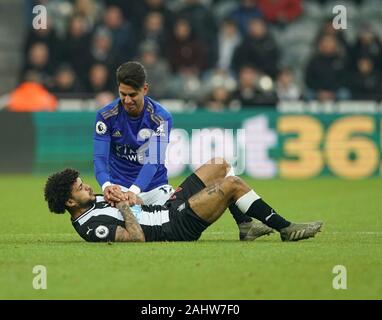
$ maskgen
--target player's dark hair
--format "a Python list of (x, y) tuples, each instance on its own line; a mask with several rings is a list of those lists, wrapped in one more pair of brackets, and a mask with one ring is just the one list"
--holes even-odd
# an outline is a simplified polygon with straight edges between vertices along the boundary
[(117, 81), (118, 87), (122, 83), (128, 85), (137, 90), (143, 87), (146, 82), (146, 71), (144, 67), (141, 63), (135, 61), (132, 61), (121, 64), (118, 68), (116, 72)]
[(71, 196), (72, 187), (75, 182), (79, 176), (79, 172), (73, 169), (68, 168), (64, 170), (51, 175), (48, 179), (45, 185), (44, 194), (45, 199), (48, 203), (49, 210), (54, 213), (61, 214), (65, 213), (66, 207), (65, 203), (68, 201)]

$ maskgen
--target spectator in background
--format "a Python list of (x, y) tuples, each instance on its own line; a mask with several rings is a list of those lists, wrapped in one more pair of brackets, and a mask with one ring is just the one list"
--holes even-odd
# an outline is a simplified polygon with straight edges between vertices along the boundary
[(84, 89), (77, 77), (76, 74), (70, 65), (66, 64), (60, 65), (55, 74), (54, 81), (54, 85), (48, 90), (51, 92), (58, 98), (78, 98), (80, 93), (84, 93)]
[(266, 90), (262, 89), (259, 85), (260, 81), (260, 75), (259, 71), (248, 65), (242, 67), (239, 72), (239, 84), (237, 90), (235, 90), (232, 96), (232, 101), (231, 106), (236, 107), (243, 108), (261, 106), (275, 106), (277, 102), (277, 97), (273, 91), (271, 86)]
[(241, 42), (241, 36), (238, 30), (236, 23), (231, 19), (227, 19), (222, 22), (219, 28), (218, 39), (218, 54), (217, 67), (227, 71), (231, 69), (232, 59), (236, 48)]
[(206, 47), (207, 61), (207, 68), (215, 64), (217, 54), (216, 50), (217, 42), (216, 36), (217, 30), (217, 26), (215, 20), (215, 18), (210, 10), (210, 8), (205, 5), (199, 0), (184, 0), (184, 5), (178, 13), (178, 16), (186, 19), (189, 23), (193, 32), (197, 38), (201, 40)]
[(245, 36), (247, 35), (248, 25), (251, 20), (255, 18), (261, 18), (262, 14), (258, 7), (256, 3), (256, 0), (240, 0), (240, 3), (236, 9), (232, 12), (230, 16), (236, 23), (239, 27), (239, 29), (242, 35)]
[(90, 66), (90, 48), (91, 36), (86, 27), (86, 23), (82, 17), (78, 16), (73, 16), (69, 23), (69, 27), (67, 35), (62, 44), (65, 49), (64, 60), (72, 66), (76, 72), (79, 77), (81, 82), (85, 81), (87, 77), (87, 73)]
[(352, 76), (351, 80), (352, 98), (358, 100), (375, 100), (380, 101), (382, 97), (382, 81), (381, 74), (376, 71), (373, 60), (369, 57), (361, 57), (357, 62), (357, 69)]
[(307, 99), (317, 99), (320, 101), (332, 101), (338, 99), (345, 99), (349, 97), (349, 92), (346, 88), (347, 64), (346, 57), (339, 47), (336, 38), (332, 35), (324, 35), (318, 43), (318, 52), (312, 57), (307, 66), (305, 76), (307, 85), (309, 89)]
[(216, 69), (209, 70), (203, 74), (202, 81), (202, 88), (201, 95), (206, 96), (212, 92), (214, 88), (220, 87), (224, 87), (230, 92), (234, 91), (237, 87), (237, 82), (233, 74), (227, 70), (219, 68), (214, 68)]
[(142, 22), (145, 19), (146, 15), (152, 12), (157, 12), (161, 14), (164, 19), (164, 23), (166, 34), (170, 34), (172, 32), (173, 24), (175, 19), (175, 15), (166, 3), (166, 0), (108, 0), (104, 0), (105, 4), (108, 6), (114, 5), (120, 7), (126, 19), (128, 19), (136, 32), (139, 32), (141, 28)]
[(31, 28), (28, 33), (25, 43), (25, 52), (26, 56), (32, 46), (36, 43), (44, 43), (48, 47), (50, 54), (50, 58), (53, 64), (58, 63), (62, 60), (61, 51), (62, 53), (63, 49), (59, 40), (56, 32), (53, 27), (51, 19), (48, 19), (47, 24), (47, 29), (37, 29)]
[(119, 64), (122, 59), (121, 54), (123, 54), (118, 51), (113, 49), (113, 41), (112, 34), (105, 28), (98, 28), (95, 34), (94, 34), (90, 50), (90, 56), (91, 64), (100, 63), (106, 65), (110, 74), (114, 73), (114, 71)]
[(183, 18), (187, 20), (190, 24), (196, 35), (201, 38), (206, 42), (215, 39), (215, 35), (217, 30), (217, 26), (213, 15), (209, 7), (208, 7), (199, 0), (183, 0), (183, 6), (178, 13), (178, 16)]
[(294, 76), (293, 72), (289, 67), (288, 69), (287, 67), (282, 69), (279, 73), (277, 77), (276, 84), (276, 91), (279, 101), (297, 100), (301, 98), (301, 93), (299, 88), (296, 84), (294, 80)]
[(105, 65), (101, 63), (96, 63), (91, 66), (91, 67), (89, 71), (89, 74), (86, 91), (93, 96), (96, 94), (103, 92), (113, 92), (113, 85), (109, 77), (110, 72), (109, 71), (106, 65)]
[(25, 78), (25, 76), (28, 72), (32, 71), (37, 74), (43, 85), (49, 85), (51, 81), (51, 77), (53, 72), (53, 68), (50, 59), (50, 54), (48, 46), (42, 42), (39, 42), (32, 44), (28, 52), (27, 59), (25, 64), (21, 75), (21, 79)]
[(75, 0), (74, 2), (73, 9), (73, 13), (74, 15), (82, 17), (85, 23), (87, 32), (88, 31), (93, 30), (96, 24), (100, 21), (102, 14), (103, 10), (102, 3), (101, 1), (87, 0)]
[[(111, 6), (106, 9), (104, 16), (103, 23), (100, 28), (105, 29), (111, 34), (113, 47), (112, 50), (118, 52), (123, 53), (125, 59), (129, 59), (133, 58), (136, 54), (136, 41), (133, 29), (131, 25), (124, 19), (122, 10), (116, 6)], [(119, 60), (118, 64), (121, 62)], [(99, 29), (95, 31), (97, 32)]]
[(232, 62), (232, 67), (237, 73), (243, 65), (251, 65), (274, 78), (276, 76), (280, 52), (275, 41), (269, 32), (265, 23), (262, 19), (256, 19), (251, 19), (248, 25), (248, 35), (237, 48), (234, 53), (234, 56)]
[(57, 101), (54, 95), (50, 94), (46, 88), (40, 83), (40, 75), (34, 71), (28, 71), (25, 75), (24, 81), (11, 93), (7, 106), (8, 111), (21, 112), (53, 111), (57, 109)]
[(104, 4), (106, 7), (115, 6), (119, 7), (122, 11), (123, 15), (127, 20), (131, 22), (132, 26), (136, 27), (135, 26), (139, 25), (140, 21), (140, 14), (143, 6), (142, 2), (144, 1), (140, 0), (127, 0), (129, 1), (123, 0), (103, 0)]
[(363, 26), (360, 30), (357, 37), (356, 41), (352, 49), (352, 57), (353, 65), (356, 65), (358, 60), (363, 57), (369, 57), (373, 62), (376, 68), (382, 68), (382, 45), (381, 41), (376, 32), (372, 30), (370, 26)]
[(143, 45), (147, 43), (152, 46), (154, 46), (160, 51), (158, 52), (161, 57), (165, 57), (167, 46), (168, 44), (164, 25), (163, 16), (160, 12), (153, 11), (147, 14), (144, 20), (143, 28), (141, 32), (139, 44)]
[(257, 0), (257, 6), (262, 13), (266, 21), (276, 24), (284, 25), (289, 23), (297, 19), (301, 15), (302, 11), (301, 0), (271, 0), (273, 1), (265, 0)]
[(201, 72), (206, 69), (207, 54), (203, 42), (195, 36), (188, 21), (184, 19), (178, 19), (174, 26), (173, 39), (169, 46), (168, 59), (171, 65), (172, 71), (175, 73), (190, 73), (199, 76)]
[(168, 97), (169, 91), (169, 84), (171, 80), (171, 74), (169, 66), (166, 60), (160, 57), (158, 48), (154, 45), (150, 43), (146, 43), (141, 46), (140, 51), (140, 62), (144, 65), (147, 72), (147, 82), (150, 84), (154, 84), (150, 88), (150, 95), (155, 99), (160, 99)]
[(207, 110), (214, 112), (218, 112), (223, 111), (229, 107), (231, 100), (231, 94), (229, 90), (225, 87), (223, 86), (218, 86), (212, 89), (212, 90), (207, 96), (203, 104)]
[(163, 22), (163, 26), (165, 34), (171, 34), (175, 20), (175, 14), (169, 9), (164, 0), (139, 0), (140, 4), (135, 6), (137, 12), (135, 15), (135, 24), (138, 25), (151, 13), (159, 13), (162, 17)]
[(317, 36), (315, 41), (316, 45), (317, 45), (323, 36), (328, 35), (335, 37), (339, 49), (342, 53), (344, 56), (348, 56), (350, 49), (349, 43), (348, 42), (345, 36), (345, 33), (343, 29), (335, 29), (333, 26), (333, 22), (332, 18), (329, 18), (323, 23)]

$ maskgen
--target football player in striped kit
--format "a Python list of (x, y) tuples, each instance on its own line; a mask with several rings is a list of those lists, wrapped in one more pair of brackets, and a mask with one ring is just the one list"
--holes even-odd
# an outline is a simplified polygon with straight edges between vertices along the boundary
[[(116, 207), (111, 206), (102, 195), (95, 195), (91, 187), (82, 181), (77, 171), (73, 169), (68, 169), (54, 174), (49, 177), (45, 186), (45, 198), (51, 212), (58, 213), (70, 212), (73, 227), (84, 240), (92, 242), (109, 241), (127, 242), (132, 241), (193, 241), (198, 240), (203, 232), (222, 215), (229, 206), (233, 205), (244, 214), (255, 219), (260, 220), (262, 225), (272, 231), (279, 231), (282, 241), (296, 241), (313, 237), (319, 232), (322, 226), (322, 222), (301, 223), (292, 223), (281, 216), (241, 179), (233, 175), (227, 175), (230, 169), (230, 165), (222, 159), (214, 159), (202, 166), (186, 179), (163, 205), (144, 205), (142, 200), (138, 196), (136, 205), (130, 206), (129, 202), (124, 200), (116, 203)], [(260, 236), (268, 233), (263, 232)]]

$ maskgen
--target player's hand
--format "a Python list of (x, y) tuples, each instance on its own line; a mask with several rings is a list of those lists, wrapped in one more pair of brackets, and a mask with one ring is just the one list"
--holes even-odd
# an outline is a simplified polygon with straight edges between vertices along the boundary
[(137, 203), (136, 204), (140, 205), (144, 205), (144, 203), (142, 199), (142, 198), (139, 197), (139, 196), (135, 196), (137, 197)]
[(106, 187), (104, 190), (104, 196), (105, 200), (111, 204), (113, 207), (115, 203), (127, 200), (127, 198), (123, 192), (122, 192), (120, 187), (117, 185), (113, 185)]
[(138, 204), (138, 198), (136, 194), (130, 191), (126, 192), (125, 195), (126, 195), (128, 199), (126, 200), (128, 201), (130, 206), (132, 206)]

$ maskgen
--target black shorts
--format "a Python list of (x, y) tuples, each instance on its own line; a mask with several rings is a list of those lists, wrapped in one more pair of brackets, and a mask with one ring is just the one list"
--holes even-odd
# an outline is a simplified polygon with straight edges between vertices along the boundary
[(170, 222), (163, 225), (163, 230), (166, 235), (166, 241), (195, 241), (199, 239), (202, 233), (210, 224), (201, 218), (190, 208), (188, 199), (205, 188), (205, 185), (196, 174), (192, 174), (177, 188), (173, 195), (165, 204), (169, 211)]

